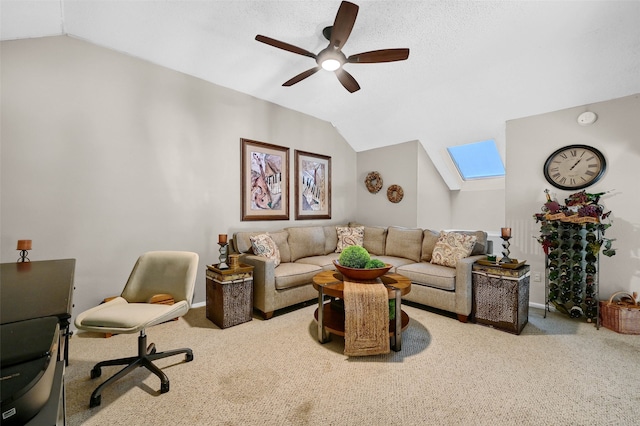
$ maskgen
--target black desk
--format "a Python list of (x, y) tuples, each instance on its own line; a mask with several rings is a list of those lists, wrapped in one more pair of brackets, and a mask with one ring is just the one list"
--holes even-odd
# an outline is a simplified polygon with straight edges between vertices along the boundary
[(75, 259), (39, 261), (20, 263), (0, 263), (0, 324), (5, 324), (45, 317), (57, 317), (59, 322), (60, 334), (58, 349), (58, 361), (56, 365), (53, 385), (49, 400), (36, 416), (29, 421), (28, 426), (34, 426), (65, 425), (64, 367), (68, 364), (68, 341), (71, 333), (69, 329), (72, 307), (72, 298), (74, 286)]
[(65, 338), (60, 341), (59, 359), (64, 360), (68, 365), (68, 350), (69, 328), (72, 309), (72, 300), (75, 265), (75, 259), (38, 261), (19, 263), (0, 263), (0, 324), (10, 323), (30, 319), (51, 316), (59, 317), (61, 334)]

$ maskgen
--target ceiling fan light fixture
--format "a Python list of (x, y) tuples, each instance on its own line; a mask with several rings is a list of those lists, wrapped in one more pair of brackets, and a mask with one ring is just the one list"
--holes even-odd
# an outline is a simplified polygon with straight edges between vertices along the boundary
[(331, 58), (330, 58), (323, 60), (321, 64), (322, 68), (328, 71), (334, 71), (338, 69), (342, 66), (342, 64), (339, 60)]
[(319, 53), (316, 59), (317, 64), (327, 71), (335, 71), (342, 67), (342, 65), (346, 62), (346, 58), (344, 54), (338, 50), (333, 49), (330, 47), (328, 47)]
[(317, 55), (305, 49), (259, 34), (254, 38), (258, 41), (286, 51), (315, 59), (317, 66), (302, 72), (285, 82), (283, 86), (288, 87), (298, 83), (316, 73), (321, 69), (334, 72), (337, 78), (344, 88), (351, 93), (358, 91), (360, 87), (354, 77), (342, 68), (345, 63), (370, 63), (391, 62), (405, 60), (409, 57), (409, 49), (383, 49), (360, 53), (346, 57), (342, 50), (354, 26), (359, 8), (356, 4), (346, 1), (342, 1), (335, 18), (333, 26), (323, 28), (323, 35), (329, 41), (329, 45), (318, 53)]

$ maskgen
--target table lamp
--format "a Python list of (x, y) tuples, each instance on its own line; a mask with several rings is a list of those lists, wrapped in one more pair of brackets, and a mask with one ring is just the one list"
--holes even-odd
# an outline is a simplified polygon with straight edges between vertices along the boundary
[(18, 240), (17, 246), (17, 250), (20, 250), (20, 257), (17, 262), (30, 262), (30, 259), (26, 256), (28, 256), (28, 250), (32, 250), (32, 240)]

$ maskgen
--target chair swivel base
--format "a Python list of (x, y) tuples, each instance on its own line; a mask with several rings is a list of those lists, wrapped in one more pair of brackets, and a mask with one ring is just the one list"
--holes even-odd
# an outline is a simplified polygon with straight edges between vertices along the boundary
[(104, 361), (97, 363), (92, 369), (90, 374), (92, 379), (100, 377), (102, 373), (101, 368), (105, 366), (125, 365), (124, 368), (101, 384), (95, 389), (90, 398), (90, 408), (96, 407), (101, 404), (101, 395), (102, 391), (105, 387), (123, 377), (138, 367), (144, 367), (160, 378), (161, 382), (160, 393), (165, 393), (169, 391), (170, 385), (168, 377), (152, 361), (180, 354), (185, 354), (185, 362), (189, 362), (193, 360), (193, 354), (191, 349), (185, 348), (160, 352), (156, 352), (155, 344), (151, 343), (147, 348), (147, 336), (142, 329), (138, 338), (138, 355), (136, 356)]

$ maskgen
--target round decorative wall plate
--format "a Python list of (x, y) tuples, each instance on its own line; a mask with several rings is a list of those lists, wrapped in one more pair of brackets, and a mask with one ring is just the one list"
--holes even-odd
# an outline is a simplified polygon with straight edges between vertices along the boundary
[(381, 189), (383, 185), (383, 181), (380, 174), (376, 171), (374, 171), (369, 173), (365, 179), (365, 184), (369, 192), (375, 194)]
[(394, 184), (394, 185), (389, 186), (387, 190), (387, 197), (391, 203), (398, 203), (403, 199), (404, 193), (402, 187), (398, 185)]

